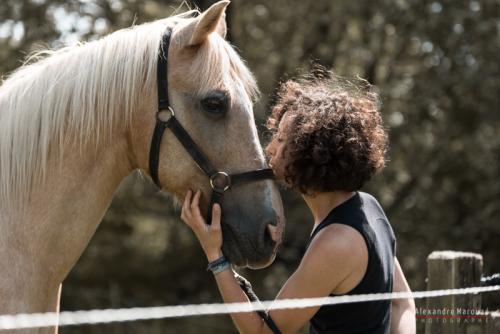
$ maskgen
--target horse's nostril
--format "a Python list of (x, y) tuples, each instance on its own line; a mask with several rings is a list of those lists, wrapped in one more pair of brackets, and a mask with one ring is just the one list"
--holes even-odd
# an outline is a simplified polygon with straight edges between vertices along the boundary
[(277, 227), (275, 222), (270, 222), (266, 224), (265, 234), (264, 239), (265, 237), (265, 243), (268, 244), (272, 245), (273, 247), (279, 242), (280, 238), (279, 228)]

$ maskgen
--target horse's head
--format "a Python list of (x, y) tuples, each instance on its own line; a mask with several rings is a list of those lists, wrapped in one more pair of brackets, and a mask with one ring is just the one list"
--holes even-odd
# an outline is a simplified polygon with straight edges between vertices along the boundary
[[(230, 45), (225, 41), (226, 27), (224, 11), (229, 1), (220, 1), (197, 17), (180, 20), (173, 29), (168, 55), (168, 95), (176, 117), (215, 168), (231, 174), (259, 169), (267, 167), (254, 122), (252, 106), (252, 98), (257, 91), (253, 76)], [(283, 232), (284, 220), (281, 199), (276, 185), (270, 180), (252, 182), (231, 187), (225, 192), (222, 204), (222, 229), (224, 238), (223, 251), (232, 263), (242, 266), (259, 267), (265, 266), (273, 260)], [(208, 178), (198, 167), (174, 135), (167, 128), (162, 140), (158, 176), (165, 190), (182, 199), (188, 190), (202, 189), (201, 212), (207, 215), (212, 189)], [(147, 130), (141, 134), (151, 139), (155, 120), (156, 104), (145, 113), (150, 119), (145, 120)]]

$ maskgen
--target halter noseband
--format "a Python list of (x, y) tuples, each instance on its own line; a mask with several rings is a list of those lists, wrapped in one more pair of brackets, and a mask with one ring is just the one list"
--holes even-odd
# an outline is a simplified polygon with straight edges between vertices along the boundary
[(210, 162), (177, 119), (174, 111), (169, 102), (168, 91), (168, 51), (173, 27), (169, 27), (163, 37), (160, 49), (157, 68), (158, 111), (157, 114), (156, 123), (151, 143), (149, 159), (149, 167), (151, 176), (156, 185), (161, 189), (161, 185), (158, 174), (160, 147), (164, 131), (169, 128), (193, 159), (197, 165), (209, 179), (213, 191), (212, 193), (210, 206), (208, 212), (207, 223), (210, 224), (211, 220), (211, 209), (214, 203), (221, 204), (224, 192), (232, 186), (242, 183), (257, 181), (274, 178), (273, 171), (268, 168), (255, 170), (236, 174), (230, 174), (226, 172), (217, 170)]

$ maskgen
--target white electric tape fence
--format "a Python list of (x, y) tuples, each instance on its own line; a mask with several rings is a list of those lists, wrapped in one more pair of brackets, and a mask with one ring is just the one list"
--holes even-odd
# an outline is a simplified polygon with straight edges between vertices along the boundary
[(413, 298), (417, 299), (455, 295), (474, 294), (496, 291), (500, 291), (500, 285), (476, 287), (426, 291), (381, 293), (339, 296), (315, 298), (289, 299), (266, 301), (231, 303), (203, 304), (135, 308), (90, 310), (84, 311), (65, 311), (58, 313), (48, 313), (5, 315), (0, 315), (0, 329), (15, 329), (55, 326), (83, 325), (133, 321), (174, 318), (196, 316), (272, 310), (277, 309), (308, 308), (307, 307), (388, 300)]

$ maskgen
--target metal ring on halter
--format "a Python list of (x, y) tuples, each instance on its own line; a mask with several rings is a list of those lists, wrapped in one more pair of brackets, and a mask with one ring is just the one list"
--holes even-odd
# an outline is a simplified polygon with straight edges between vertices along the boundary
[[(231, 183), (231, 179), (230, 177), (227, 173), (219, 171), (210, 176), (210, 184), (213, 190), (221, 193), (226, 191), (230, 187)], [(223, 187), (219, 188), (215, 182), (215, 181), (219, 176), (223, 176), (226, 182), (225, 182)]]
[(166, 109), (160, 110), (157, 114), (157, 119), (161, 121), (162, 122), (166, 122), (171, 118), (175, 116), (175, 114), (173, 110), (169, 105)]

